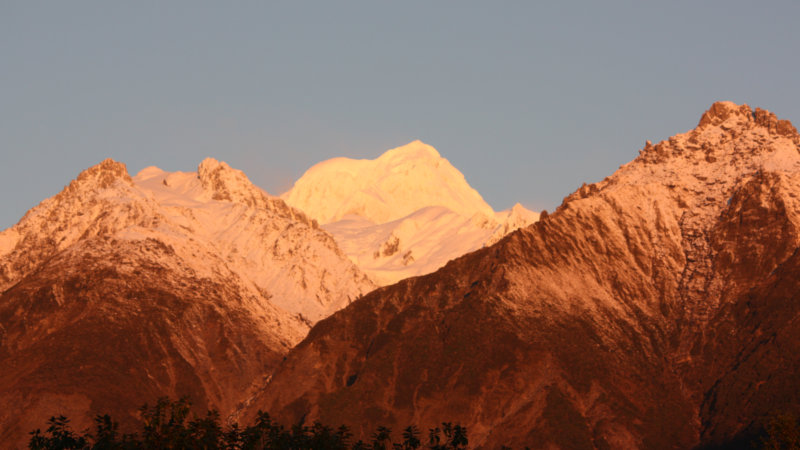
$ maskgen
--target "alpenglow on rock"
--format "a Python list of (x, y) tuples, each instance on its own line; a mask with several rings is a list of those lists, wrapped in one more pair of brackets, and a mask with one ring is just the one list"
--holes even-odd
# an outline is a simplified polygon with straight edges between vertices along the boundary
[(109, 412), (124, 425), (137, 417), (137, 408), (162, 396), (190, 396), (197, 408), (217, 408), (225, 417), (259, 390), (283, 355), (305, 336), (311, 325), (375, 287), (341, 252), (331, 237), (304, 214), (251, 184), (243, 173), (213, 159), (205, 159), (194, 173), (169, 173), (150, 166), (131, 179), (124, 165), (109, 159), (83, 172), (60, 193), (30, 210), (18, 224), (0, 233), (0, 410), (0, 442), (22, 444), (29, 431), (46, 425), (42, 422), (55, 413), (68, 415), (76, 429), (90, 427), (93, 414)]
[(352, 425), (357, 438), (365, 438), (378, 424), (394, 429), (414, 423), (421, 429), (437, 426), (443, 418), (467, 426), (471, 446), (490, 448), (506, 445), (516, 448), (648, 448), (747, 447), (773, 416), (800, 414), (800, 308), (800, 137), (792, 125), (763, 110), (721, 101), (707, 111), (696, 128), (654, 145), (648, 142), (638, 157), (604, 180), (578, 189), (552, 214), (488, 247), (458, 258), (436, 272), (379, 289), (317, 324), (302, 343), (292, 350), (246, 414), (262, 409), (287, 420)]

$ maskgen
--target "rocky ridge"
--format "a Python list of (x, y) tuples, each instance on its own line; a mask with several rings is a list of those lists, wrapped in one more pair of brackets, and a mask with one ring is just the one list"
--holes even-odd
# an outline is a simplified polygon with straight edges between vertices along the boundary
[(58, 252), (92, 238), (112, 236), (134, 240), (152, 238), (176, 247), (186, 260), (195, 260), (196, 270), (210, 277), (211, 269), (201, 261), (219, 259), (250, 282), (250, 289), (294, 315), (301, 315), (312, 322), (340, 308), (371, 288), (371, 284), (354, 265), (340, 262), (346, 259), (329, 234), (320, 229), (314, 221), (276, 197), (271, 197), (252, 184), (242, 172), (210, 158), (199, 164), (197, 173), (168, 173), (151, 166), (132, 179), (123, 164), (107, 160), (85, 171), (60, 193), (28, 212), (18, 224), (0, 234), (0, 291), (5, 290)]
[(719, 101), (703, 115), (697, 128), (654, 145), (648, 142), (638, 157), (601, 182), (579, 188), (555, 212), (485, 248), (452, 261), (437, 272), (377, 290), (315, 326), (306, 339), (294, 348), (252, 406), (294, 419), (349, 423), (361, 434), (379, 424), (395, 427), (410, 423), (433, 427), (443, 416), (468, 426), (471, 444), (575, 448), (667, 448), (748, 443), (770, 412), (798, 412), (796, 352), (800, 347), (797, 305), (800, 238), (800, 137), (790, 123), (766, 111)]
[(0, 440), (16, 439), (41, 424), (43, 417), (62, 411), (80, 425), (89, 425), (89, 412), (108, 411), (128, 422), (144, 400), (189, 394), (199, 408), (216, 407), (227, 416), (262, 383), (284, 354), (305, 335), (313, 323), (374, 288), (365, 275), (346, 258), (329, 235), (308, 217), (252, 185), (243, 173), (213, 159), (204, 160), (196, 173), (168, 173), (152, 166), (130, 178), (124, 165), (109, 159), (83, 172), (60, 193), (29, 211), (18, 224), (0, 234), (0, 365), (4, 368), (1, 380)]

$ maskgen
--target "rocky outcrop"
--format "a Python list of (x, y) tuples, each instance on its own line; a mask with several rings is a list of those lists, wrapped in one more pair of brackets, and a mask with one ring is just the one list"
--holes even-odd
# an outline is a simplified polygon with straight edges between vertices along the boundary
[(423, 429), (446, 419), (468, 426), (471, 444), (493, 448), (499, 445), (572, 448), (683, 448), (746, 442), (769, 413), (798, 409), (796, 353), (800, 344), (796, 313), (800, 207), (800, 141), (791, 124), (747, 106), (719, 101), (704, 114), (697, 128), (654, 145), (648, 143), (636, 159), (600, 183), (585, 186), (566, 198), (556, 211), (486, 248), (457, 259), (435, 273), (379, 289), (316, 325), (305, 340), (293, 349), (246, 413), (250, 418), (258, 408), (294, 420), (348, 423), (363, 437), (379, 423), (394, 428), (415, 422)]

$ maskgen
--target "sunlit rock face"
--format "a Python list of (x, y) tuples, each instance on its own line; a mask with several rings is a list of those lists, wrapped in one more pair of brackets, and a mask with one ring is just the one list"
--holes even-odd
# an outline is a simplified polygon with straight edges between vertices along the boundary
[(312, 324), (375, 287), (339, 249), (331, 237), (308, 217), (252, 185), (243, 173), (211, 158), (201, 162), (196, 173), (167, 173), (153, 166), (130, 178), (124, 165), (109, 159), (83, 172), (60, 193), (30, 210), (18, 224), (0, 234), (0, 442), (22, 442), (52, 414), (67, 414), (79, 430), (90, 425), (93, 414), (108, 412), (125, 425), (135, 418), (138, 407), (161, 396), (190, 396), (198, 409), (218, 408), (225, 418), (259, 389), (288, 350), (303, 338)]
[(494, 243), (515, 229), (529, 225), (538, 219), (539, 214), (528, 210), (519, 204), (506, 211), (495, 212), (466, 181), (463, 175), (432, 147), (419, 141), (389, 150), (375, 160), (358, 160), (347, 158), (336, 158), (319, 163), (308, 170), (282, 198), (322, 224), (352, 261), (378, 285), (391, 284), (405, 278), (431, 273), (456, 257)]
[(790, 123), (760, 109), (720, 101), (704, 114), (697, 128), (654, 145), (648, 142), (638, 157), (601, 182), (584, 186), (567, 197), (555, 212), (488, 247), (454, 260), (437, 272), (377, 290), (316, 325), (288, 357), (245, 413), (250, 418), (259, 408), (293, 421), (319, 419), (330, 424), (346, 423), (364, 438), (379, 424), (398, 429), (415, 422), (422, 430), (447, 420), (468, 426), (471, 445), (545, 448), (689, 448), (693, 446), (746, 443), (771, 412), (800, 412), (799, 324), (800, 260), (795, 250), (800, 246), (800, 137)]

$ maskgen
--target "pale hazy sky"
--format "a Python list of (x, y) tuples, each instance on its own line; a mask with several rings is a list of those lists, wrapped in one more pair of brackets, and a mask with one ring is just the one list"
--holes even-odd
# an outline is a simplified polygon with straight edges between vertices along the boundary
[(800, 2), (710, 1), (553, 2), (453, 1), (352, 2), (54, 1), (0, 1), (0, 229), (13, 225), (30, 207), (59, 191), (82, 170), (108, 157), (124, 162), (132, 174), (151, 164), (167, 170), (193, 171), (204, 157), (213, 156), (245, 171), (256, 184), (279, 195), (312, 164), (335, 156), (375, 158), (384, 151), (418, 138), (438, 148), (497, 211), (519, 202), (533, 209), (552, 209), (583, 182), (597, 182), (634, 157), (647, 139), (657, 141), (694, 127), (711, 102), (724, 99), (772, 110), (780, 117), (800, 122), (800, 25)]

